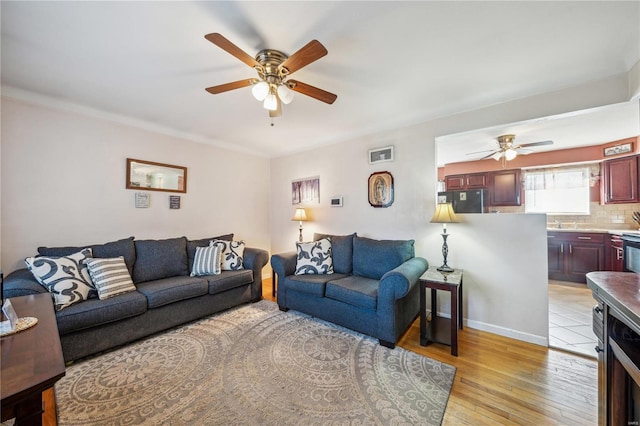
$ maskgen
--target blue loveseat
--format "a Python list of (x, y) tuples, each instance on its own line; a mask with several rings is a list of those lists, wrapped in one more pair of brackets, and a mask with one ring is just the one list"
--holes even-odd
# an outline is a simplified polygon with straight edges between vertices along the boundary
[(415, 257), (413, 240), (376, 240), (360, 237), (355, 234), (343, 236), (314, 234), (314, 241), (319, 241), (326, 238), (330, 240), (333, 263), (333, 274), (295, 274), (298, 260), (298, 251), (272, 255), (271, 266), (277, 278), (277, 303), (282, 311), (291, 309), (311, 315), (377, 338), (381, 345), (392, 348), (419, 314), (419, 291), (418, 278), (429, 268), (425, 258)]
[[(64, 358), (67, 362), (88, 356), (212, 314), (245, 303), (259, 301), (262, 297), (262, 282), (261, 271), (268, 261), (268, 251), (255, 248), (244, 247), (243, 269), (222, 271), (220, 275), (190, 276), (197, 247), (207, 246), (212, 239), (232, 241), (233, 233), (216, 237), (192, 240), (183, 237), (160, 240), (136, 240), (132, 237), (103, 244), (78, 247), (38, 247), (39, 256), (57, 257), (70, 255), (87, 247), (92, 249), (94, 258), (110, 258), (122, 256), (136, 289), (105, 299), (91, 298), (56, 311), (56, 317)], [(4, 279), (4, 297), (8, 298), (48, 292), (27, 269), (18, 269)]]

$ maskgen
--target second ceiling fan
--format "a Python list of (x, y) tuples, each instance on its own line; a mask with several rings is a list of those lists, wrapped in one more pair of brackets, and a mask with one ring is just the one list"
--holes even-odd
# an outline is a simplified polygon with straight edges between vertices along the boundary
[(491, 152), (479, 159), (482, 160), (492, 158), (498, 161), (502, 160), (503, 168), (506, 161), (511, 161), (519, 154), (525, 154), (531, 147), (547, 145), (553, 144), (553, 141), (549, 140), (516, 145), (514, 144), (515, 134), (505, 134), (497, 137), (498, 149), (488, 150), (469, 153), (467, 155), (489, 152)]
[(331, 93), (305, 83), (287, 78), (293, 73), (326, 55), (328, 53), (325, 47), (317, 40), (313, 40), (293, 54), (288, 56), (280, 51), (271, 49), (262, 49), (254, 58), (235, 45), (219, 33), (205, 34), (206, 39), (225, 51), (256, 70), (259, 78), (251, 78), (210, 87), (205, 90), (212, 94), (216, 94), (253, 85), (252, 93), (256, 99), (262, 101), (264, 108), (268, 110), (270, 117), (280, 116), (282, 112), (282, 103), (287, 104), (293, 100), (293, 92), (298, 92), (331, 105), (337, 99), (337, 95)]

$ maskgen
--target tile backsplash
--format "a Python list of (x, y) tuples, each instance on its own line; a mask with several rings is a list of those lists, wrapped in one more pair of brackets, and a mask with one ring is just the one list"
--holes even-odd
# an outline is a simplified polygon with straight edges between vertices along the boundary
[[(640, 211), (640, 203), (616, 204), (610, 204), (602, 205), (597, 202), (590, 202), (590, 215), (548, 215), (547, 221), (554, 226), (556, 221), (561, 222), (565, 228), (572, 227), (575, 222), (577, 228), (619, 229), (637, 229), (640, 227), (632, 220), (632, 215), (634, 211)], [(495, 209), (502, 213), (525, 213), (525, 206), (519, 206), (517, 207), (500, 207)]]

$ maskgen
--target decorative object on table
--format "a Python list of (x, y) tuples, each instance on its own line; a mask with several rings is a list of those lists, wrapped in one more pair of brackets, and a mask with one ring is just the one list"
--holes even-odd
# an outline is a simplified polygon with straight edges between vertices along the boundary
[(387, 170), (382, 172), (376, 172), (371, 174), (368, 179), (368, 198), (369, 202), (372, 207), (388, 207), (392, 205), (394, 200), (394, 183), (393, 176)]
[(605, 157), (612, 156), (620, 154), (629, 153), (633, 151), (633, 142), (629, 142), (624, 144), (620, 144), (603, 148), (603, 154)]
[(308, 220), (305, 209), (303, 208), (296, 208), (292, 221), (299, 221), (299, 242), (303, 242), (303, 237), (302, 233), (303, 229), (302, 222), (304, 221), (308, 221)]
[(179, 196), (178, 196), (173, 195), (169, 196), (169, 208), (172, 209), (180, 209), (180, 207), (181, 197)]
[(319, 176), (314, 177), (304, 178), (292, 181), (292, 205), (299, 205), (318, 204), (320, 203), (319, 190)]
[(448, 223), (457, 223), (458, 221), (456, 217), (451, 203), (439, 203), (430, 222), (433, 223), (443, 223), (443, 233), (441, 234), (443, 238), (442, 252), (444, 260), (442, 265), (436, 269), (441, 272), (448, 273), (452, 272), (455, 270), (447, 265), (448, 250), (447, 237), (448, 237), (446, 225)]
[(153, 191), (178, 192), (183, 193), (187, 193), (187, 167), (127, 158), (126, 189), (143, 189)]
[(373, 149), (368, 151), (369, 164), (373, 164), (383, 162), (394, 161), (394, 146), (388, 146), (381, 148)]
[(0, 323), (0, 336), (6, 336), (20, 332), (32, 327), (38, 323), (38, 319), (34, 317), (27, 317), (19, 318), (16, 313), (9, 299), (7, 299), (2, 306), (2, 313), (6, 319)]
[(632, 218), (633, 220), (639, 228), (640, 230), (640, 211), (636, 211), (632, 213)]
[(330, 202), (331, 207), (342, 207), (343, 205), (343, 197), (341, 196), (333, 196), (335, 197), (331, 197)]
[(149, 193), (141, 192), (136, 192), (135, 195), (135, 207), (138, 208), (149, 208), (150, 204), (150, 195)]

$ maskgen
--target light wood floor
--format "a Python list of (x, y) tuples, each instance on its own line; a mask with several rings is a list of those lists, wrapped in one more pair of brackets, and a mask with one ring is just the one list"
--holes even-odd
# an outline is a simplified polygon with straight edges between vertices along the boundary
[[(419, 323), (417, 320), (398, 343), (406, 349), (457, 367), (456, 375), (444, 419), (443, 425), (486, 425), (509, 424), (540, 425), (597, 425), (597, 364), (595, 360), (531, 344), (468, 328), (461, 330), (459, 336), (459, 357), (450, 356), (450, 346), (435, 344), (425, 347), (419, 346)], [(43, 416), (43, 425), (55, 425), (55, 411), (48, 409)], [(266, 279), (263, 283), (263, 297), (275, 301), (271, 294), (271, 281)], [(45, 407), (55, 407), (51, 391), (44, 399)]]

